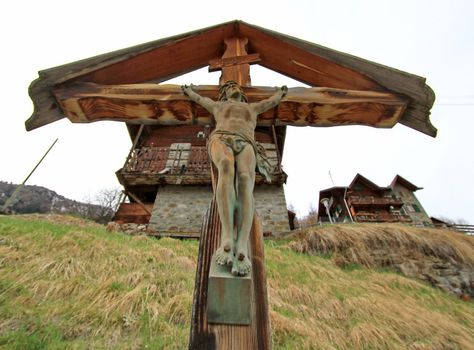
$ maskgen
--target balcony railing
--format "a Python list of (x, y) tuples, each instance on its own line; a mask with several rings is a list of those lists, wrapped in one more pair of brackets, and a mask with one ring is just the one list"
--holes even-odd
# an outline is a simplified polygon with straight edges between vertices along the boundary
[(173, 149), (169, 147), (143, 147), (134, 149), (124, 165), (123, 170), (124, 173), (159, 174), (176, 175), (184, 173), (201, 173), (210, 171), (210, 166), (209, 159), (206, 147), (193, 146), (188, 149)]
[(358, 222), (405, 222), (407, 223), (412, 221), (410, 217), (406, 215), (401, 214), (381, 213), (374, 213), (364, 212), (362, 213), (357, 213), (354, 217), (354, 219)]
[[(131, 152), (124, 165), (117, 173), (120, 182), (124, 185), (145, 185), (168, 184), (211, 184), (211, 169), (209, 156), (206, 147), (200, 146), (193, 146), (189, 143), (185, 144), (173, 144), (168, 147), (144, 147), (136, 148)], [(272, 177), (271, 184), (283, 184), (286, 180), (286, 175), (278, 165), (276, 156), (272, 158), (271, 150), (269, 160), (273, 168), (270, 173)], [(263, 184), (265, 180), (261, 174), (256, 174), (256, 184)]]
[(348, 201), (349, 205), (358, 206), (389, 206), (400, 207), (403, 205), (403, 201), (399, 198), (387, 197), (375, 197), (367, 196), (367, 197), (349, 196)]

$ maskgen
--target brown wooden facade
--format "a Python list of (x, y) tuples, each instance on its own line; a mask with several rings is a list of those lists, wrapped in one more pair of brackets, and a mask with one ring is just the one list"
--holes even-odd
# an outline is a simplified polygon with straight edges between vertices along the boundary
[[(134, 142), (124, 165), (116, 174), (120, 183), (124, 186), (125, 192), (133, 203), (122, 203), (117, 213), (115, 220), (121, 222), (142, 224), (148, 223), (159, 186), (172, 185), (190, 186), (195, 185), (208, 185), (211, 189), (211, 163), (206, 146), (207, 138), (212, 130), (211, 126), (184, 125), (180, 126), (147, 126), (139, 127), (129, 126), (130, 135)], [(257, 142), (264, 146), (271, 167), (272, 185), (277, 186), (282, 186), (288, 176), (282, 171), (281, 161), (286, 129), (285, 127), (258, 127), (255, 134)], [(265, 182), (262, 175), (257, 174), (256, 179), (257, 187)], [(147, 213), (144, 208), (150, 209)]]
[[(431, 226), (431, 221), (414, 194), (415, 191), (420, 189), (397, 174), (389, 187), (380, 187), (363, 176), (358, 173), (348, 187), (335, 187), (320, 191), (319, 198), (318, 221), (322, 223), (327, 222), (341, 223), (348, 222), (368, 222), (372, 223), (383, 222), (396, 222), (427, 226)], [(325, 198), (329, 204), (329, 209), (324, 204)]]

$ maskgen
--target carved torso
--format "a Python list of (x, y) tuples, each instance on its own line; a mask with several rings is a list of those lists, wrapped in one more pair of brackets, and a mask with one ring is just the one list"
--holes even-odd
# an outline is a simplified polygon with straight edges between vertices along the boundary
[(236, 131), (237, 132), (244, 135), (250, 139), (254, 140), (254, 132), (257, 122), (257, 114), (252, 105), (245, 102), (229, 101), (224, 101), (222, 102), (218, 102), (215, 107), (213, 112), (216, 123), (216, 130)]

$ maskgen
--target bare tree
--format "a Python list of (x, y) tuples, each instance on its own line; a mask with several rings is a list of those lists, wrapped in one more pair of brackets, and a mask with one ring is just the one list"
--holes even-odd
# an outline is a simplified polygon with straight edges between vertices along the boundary
[(309, 211), (307, 215), (302, 217), (303, 218), (298, 218), (298, 224), (300, 228), (302, 228), (315, 225), (317, 224), (318, 214), (317, 208), (312, 204), (311, 205)]
[(86, 199), (86, 203), (91, 204), (89, 207), (88, 218), (100, 223), (104, 224), (108, 222), (113, 218), (122, 198), (122, 191), (118, 188), (103, 188), (96, 193), (92, 199), (90, 197)]

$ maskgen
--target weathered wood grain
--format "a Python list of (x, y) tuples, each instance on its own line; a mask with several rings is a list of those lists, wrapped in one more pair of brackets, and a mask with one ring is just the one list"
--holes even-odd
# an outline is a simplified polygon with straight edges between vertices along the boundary
[[(250, 70), (250, 66), (247, 62), (242, 64), (225, 65), (220, 69), (222, 69), (222, 73), (219, 80), (219, 85), (224, 85), (227, 81), (231, 80), (236, 81), (239, 85), (244, 86), (251, 86)], [(234, 59), (237, 57), (243, 57), (247, 56), (247, 49), (248, 39), (244, 37), (234, 36), (235, 37), (226, 38), (224, 41), (227, 48), (221, 58), (225, 60)]]
[(219, 70), (224, 67), (228, 67), (243, 64), (252, 64), (257, 63), (261, 61), (259, 54), (255, 53), (256, 54), (252, 54), (241, 56), (236, 56), (227, 58), (215, 59), (210, 61), (208, 71), (211, 72)]
[(240, 34), (249, 38), (249, 52), (259, 52), (261, 60), (260, 64), (265, 67), (291, 77), (312, 86), (322, 86), (343, 89), (377, 91), (388, 91), (384, 87), (373, 80), (368, 76), (360, 72), (320, 56), (296, 46), (293, 44), (275, 37), (266, 31), (259, 30), (254, 27), (244, 25), (240, 27)]
[[(181, 91), (180, 87), (175, 85), (140, 84), (130, 85), (101, 85), (90, 83), (77, 83), (70, 86), (56, 89), (54, 93), (62, 108), (72, 122), (84, 123), (105, 120), (123, 121), (127, 123), (173, 125), (209, 125), (213, 122), (212, 117), (205, 109), (189, 100)], [(325, 88), (290, 88), (287, 95), (277, 107), (260, 115), (258, 121), (258, 126), (282, 125), (313, 126), (361, 125), (383, 128), (393, 127), (400, 119), (409, 101), (401, 95), (385, 92), (345, 90)], [(257, 87), (246, 87), (244, 89), (250, 102), (256, 102), (269, 97), (275, 92), (275, 88)], [(217, 98), (217, 86), (196, 86), (195, 90), (202, 95), (213, 99)]]

